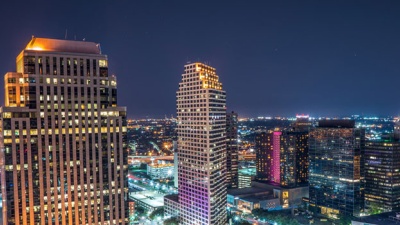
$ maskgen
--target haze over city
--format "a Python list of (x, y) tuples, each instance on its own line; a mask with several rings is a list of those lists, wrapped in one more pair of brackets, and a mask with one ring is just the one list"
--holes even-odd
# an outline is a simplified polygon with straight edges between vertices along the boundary
[[(357, 114), (374, 115), (398, 115), (399, 110), (392, 97), (397, 95), (397, 84), (400, 80), (398, 61), (400, 54), (400, 3), (396, 1), (309, 1), (305, 2), (293, 1), (201, 1), (118, 1), (114, 2), (100, 1), (40, 1), (33, 4), (29, 1), (15, 1), (2, 5), (0, 10), (3, 32), (1, 38), (0, 69), (2, 74), (15, 68), (14, 57), (33, 36), (92, 41), (102, 44), (102, 50), (110, 57), (110, 73), (118, 75), (120, 103), (128, 107), (128, 116), (135, 118), (158, 117), (175, 114), (175, 94), (183, 69), (182, 65), (188, 62), (204, 62), (216, 68), (228, 94), (228, 110), (235, 110), (242, 116), (293, 115), (297, 113), (332, 116)], [(28, 3), (29, 7), (19, 7)]]

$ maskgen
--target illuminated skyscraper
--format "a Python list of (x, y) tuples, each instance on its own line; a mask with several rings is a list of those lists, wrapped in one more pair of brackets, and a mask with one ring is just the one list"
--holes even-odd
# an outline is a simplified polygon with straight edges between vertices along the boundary
[(308, 132), (306, 131), (302, 132), (290, 131), (288, 132), (283, 132), (281, 138), (281, 151), (280, 155), (281, 161), (281, 171), (280, 175), (281, 177), (280, 182), (281, 186), (288, 187), (295, 187), (308, 185)]
[(238, 117), (237, 113), (231, 112), (232, 113), (227, 113), (226, 118), (227, 134), (226, 132), (227, 146), (227, 184), (228, 188), (238, 188), (238, 154), (239, 148), (237, 140), (238, 138)]
[(2, 146), (1, 157), (5, 161), (1, 170), (4, 224), (127, 224), (126, 174), (127, 168), (126, 125), (126, 108), (117, 106), (117, 86), (116, 77), (108, 75), (107, 56), (102, 54), (98, 44), (90, 42), (59, 40), (43, 38), (33, 38), (16, 59), (17, 72), (10, 72), (5, 75), (5, 106), (1, 110)]
[(256, 135), (255, 139), (256, 161), (256, 179), (259, 180), (270, 181), (272, 176), (271, 173), (272, 162), (273, 152), (271, 151), (272, 147), (271, 148), (272, 142), (272, 137), (269, 133), (263, 132)]
[(192, 63), (186, 65), (177, 93), (178, 145), (178, 174), (179, 204), (180, 224), (189, 225), (203, 225), (207, 224), (212, 225), (225, 225), (227, 220), (226, 208), (227, 204), (226, 179), (226, 94), (222, 89), (222, 85), (214, 68), (201, 63)]
[(274, 131), (272, 134), (272, 146), (271, 144), (273, 155), (272, 159), (271, 176), (271, 181), (279, 184), (280, 182), (280, 137), (282, 133), (283, 132), (278, 131)]
[(354, 216), (359, 216), (364, 207), (363, 169), (362, 156), (362, 152), (364, 148), (365, 130), (356, 128), (354, 121), (346, 120), (325, 120), (318, 122), (318, 126), (310, 131), (309, 138), (309, 190), (310, 206), (313, 211), (320, 213), (333, 218), (349, 215)]
[(398, 211), (400, 210), (400, 158), (400, 142), (392, 137), (389, 137), (381, 140), (367, 141), (365, 148), (365, 195), (366, 207), (370, 209), (370, 213)]
[(257, 134), (255, 139), (256, 157), (256, 169), (257, 173), (256, 178), (259, 180), (269, 181), (277, 183), (280, 183), (280, 141), (281, 131), (275, 131), (268, 133), (264, 132)]

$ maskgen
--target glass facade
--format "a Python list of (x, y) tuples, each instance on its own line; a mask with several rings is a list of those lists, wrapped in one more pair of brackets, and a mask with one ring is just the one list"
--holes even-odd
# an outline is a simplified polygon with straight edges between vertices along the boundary
[(387, 140), (371, 141), (366, 142), (365, 153), (365, 199), (366, 207), (370, 213), (388, 212), (400, 210), (400, 142), (392, 139), (385, 139)]
[(230, 188), (238, 188), (238, 153), (239, 149), (238, 142), (238, 114), (233, 112), (229, 113), (227, 113), (226, 118), (227, 123), (226, 124), (226, 128), (227, 150), (227, 187)]
[(311, 208), (314, 212), (324, 214), (329, 217), (336, 218), (347, 215), (359, 216), (364, 207), (364, 199), (363, 175), (362, 152), (364, 148), (365, 130), (354, 128), (354, 121), (329, 120), (331, 121), (319, 121), (317, 127), (311, 130), (309, 138), (309, 195)]

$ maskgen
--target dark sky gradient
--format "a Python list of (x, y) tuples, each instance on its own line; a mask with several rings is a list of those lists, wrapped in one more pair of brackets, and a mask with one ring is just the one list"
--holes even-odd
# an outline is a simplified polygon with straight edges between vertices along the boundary
[(297, 113), (308, 113), (312, 115), (348, 115), (353, 114), (376, 115), (398, 115), (400, 111), (399, 103), (400, 63), (400, 1), (239, 1), (233, 0), (221, 1), (126, 0), (102, 1), (12, 1), (2, 2), (0, 9), (1, 29), (0, 74), (15, 70), (15, 58), (33, 36), (63, 39), (68, 28), (68, 39), (84, 39), (101, 43), (103, 53), (108, 54), (110, 71), (118, 76), (119, 105), (128, 106), (128, 115), (135, 118), (156, 117), (175, 114), (175, 95), (184, 65), (188, 61), (207, 62), (216, 68), (228, 97), (228, 110), (236, 110), (242, 116), (293, 115)]

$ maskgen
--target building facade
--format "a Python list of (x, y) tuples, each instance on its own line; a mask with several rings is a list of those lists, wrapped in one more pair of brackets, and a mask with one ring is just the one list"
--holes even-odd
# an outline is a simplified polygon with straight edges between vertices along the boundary
[(168, 218), (175, 217), (179, 217), (179, 212), (180, 206), (177, 193), (172, 195), (168, 195), (164, 196), (164, 216)]
[(365, 202), (366, 206), (370, 213), (400, 211), (400, 141), (389, 138), (385, 140), (367, 141), (365, 147)]
[(323, 120), (318, 122), (318, 126), (311, 130), (309, 138), (309, 190), (310, 206), (313, 211), (332, 218), (336, 218), (348, 215), (359, 216), (364, 207), (363, 180), (363, 175), (362, 152), (364, 148), (365, 134), (364, 130), (356, 128), (354, 121), (348, 120)]
[(230, 188), (238, 188), (238, 154), (239, 148), (237, 140), (238, 140), (238, 114), (234, 112), (230, 112), (232, 113), (227, 113), (226, 118), (226, 129), (227, 151), (227, 187)]
[(157, 162), (159, 163), (148, 164), (147, 167), (147, 176), (148, 174), (151, 178), (152, 179), (163, 179), (172, 178), (174, 175), (174, 164), (169, 162), (165, 162), (165, 161), (160, 162), (161, 160)]
[(199, 224), (204, 224), (221, 225), (227, 223), (226, 199), (226, 95), (215, 69), (207, 65), (200, 63), (191, 63), (186, 65), (177, 93), (177, 110), (178, 156), (178, 182), (180, 213), (180, 224), (188, 225)]
[(282, 132), (278, 131), (274, 131), (268, 133), (264, 132), (257, 134), (255, 138), (256, 160), (256, 170), (257, 174), (256, 176), (257, 180), (269, 181), (276, 183), (280, 183), (280, 137)]
[(270, 145), (272, 148), (271, 150), (272, 152), (271, 174), (271, 181), (275, 183), (280, 183), (280, 162), (281, 158), (280, 153), (281, 149), (280, 144), (280, 137), (282, 133), (281, 131), (274, 131), (272, 134), (272, 144)]
[(126, 121), (126, 108), (117, 106), (117, 86), (116, 78), (108, 74), (107, 56), (102, 54), (98, 44), (90, 42), (59, 40), (33, 37), (26, 47), (16, 58), (17, 72), (10, 72), (5, 75), (5, 106), (1, 110), (2, 146), (1, 157), (5, 163), (1, 170), (4, 224), (126, 224), (128, 219), (127, 193), (125, 178), (127, 174)]
[(283, 132), (281, 139), (281, 155), (280, 153), (281, 163), (280, 169), (281, 171), (280, 175), (281, 177), (280, 182), (281, 186), (286, 187), (293, 187), (304, 186), (308, 185), (308, 164), (309, 166), (308, 157), (308, 132), (293, 132)]
[(256, 135), (255, 139), (256, 161), (256, 179), (258, 180), (262, 180), (267, 181), (271, 180), (272, 175), (271, 172), (272, 162), (273, 152), (271, 151), (272, 137), (269, 133), (263, 132)]
[(256, 173), (256, 168), (243, 168), (238, 170), (238, 188), (242, 188), (251, 187), (251, 184), (254, 179), (255, 179)]

